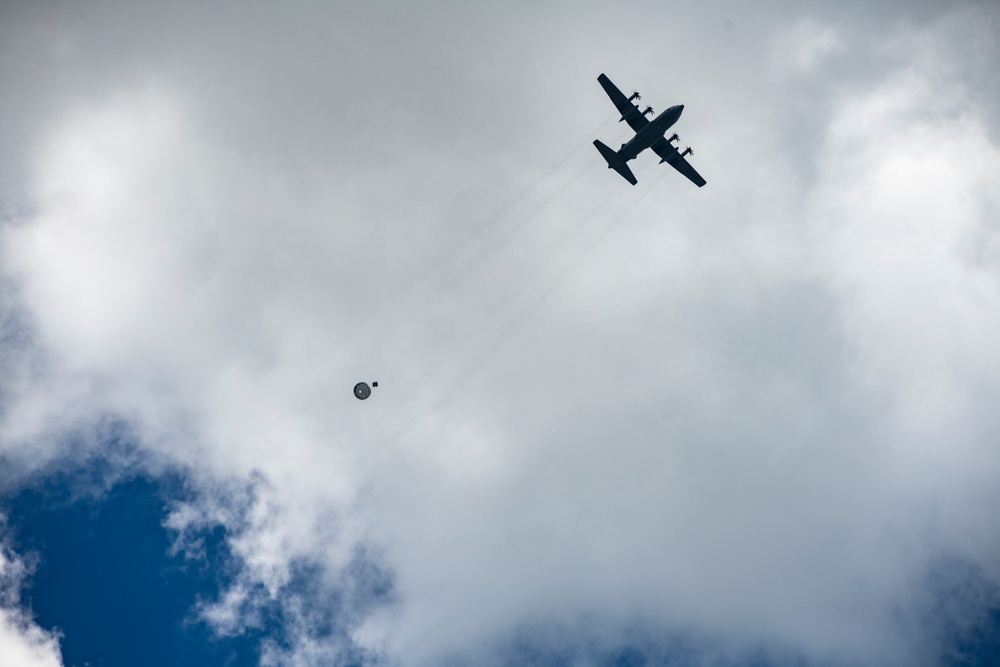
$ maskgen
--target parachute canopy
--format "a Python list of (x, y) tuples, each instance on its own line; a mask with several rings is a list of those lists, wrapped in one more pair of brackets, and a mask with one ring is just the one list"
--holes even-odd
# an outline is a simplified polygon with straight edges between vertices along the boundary
[(371, 395), (371, 387), (378, 387), (378, 382), (373, 382), (370, 388), (366, 382), (359, 382), (354, 387), (353, 391), (356, 398), (360, 400), (365, 400)]

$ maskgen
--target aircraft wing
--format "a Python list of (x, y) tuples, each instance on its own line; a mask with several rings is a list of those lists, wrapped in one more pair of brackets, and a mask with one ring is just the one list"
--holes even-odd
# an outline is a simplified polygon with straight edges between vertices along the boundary
[(705, 179), (692, 167), (670, 142), (665, 139), (661, 138), (652, 145), (651, 149), (661, 157), (661, 162), (665, 161), (700, 188), (706, 184)]
[(635, 132), (637, 132), (647, 125), (649, 121), (638, 109), (615, 85), (604, 73), (599, 75), (598, 80), (621, 115), (621, 119), (626, 121)]

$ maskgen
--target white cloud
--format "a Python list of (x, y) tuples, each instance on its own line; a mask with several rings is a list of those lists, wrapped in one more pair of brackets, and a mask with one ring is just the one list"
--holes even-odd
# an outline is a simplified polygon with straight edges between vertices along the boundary
[(7, 667), (50, 667), (62, 665), (58, 644), (58, 639), (24, 618), (18, 610), (0, 609), (0, 665)]
[[(149, 75), (70, 103), (39, 126), (32, 196), (37, 213), (4, 230), (2, 262), (30, 309), (45, 364), (1, 426), (8, 451), (112, 412), (133, 422), (146, 448), (196, 469), (204, 501), (176, 508), (167, 524), (185, 541), (202, 525), (224, 522), (247, 571), (206, 615), (223, 633), (240, 631), (256, 586), (280, 598), (297, 558), (320, 561), (335, 581), (360, 544), (373, 545), (394, 574), (399, 603), (380, 609), (355, 632), (359, 642), (406, 665), (440, 664), (443, 656), (493, 647), (532, 619), (571, 626), (588, 613), (619, 629), (633, 620), (727, 640), (736, 651), (764, 644), (837, 664), (917, 664), (927, 649), (895, 611), (918, 602), (928, 567), (943, 551), (969, 559), (994, 576), (1000, 553), (991, 525), (999, 497), (991, 484), (1000, 464), (990, 445), (997, 359), (996, 179), (1000, 152), (963, 83), (898, 62), (899, 44), (925, 42), (922, 34), (898, 28), (893, 57), (851, 78), (840, 35), (853, 26), (807, 20), (777, 37), (741, 17), (730, 32), (706, 13), (679, 25), (651, 22), (629, 38), (657, 50), (647, 66), (614, 51), (624, 34), (588, 17), (563, 17), (576, 32), (552, 30), (553, 17), (483, 28), (497, 17), (469, 16), (494, 61), (486, 70), (456, 66), (452, 29), (424, 24), (412, 35), (391, 22), (388, 38), (362, 21), (345, 29), (328, 17), (338, 39), (306, 31), (278, 50), (234, 41), (227, 56), (199, 30), (180, 31), (183, 53), (148, 51)], [(658, 105), (687, 103), (679, 131), (693, 138), (709, 185), (701, 191), (643, 158), (635, 166), (641, 185), (631, 190), (596, 162), (587, 131), (612, 111), (593, 79), (602, 68)], [(812, 106), (798, 104), (796, 82), (761, 93), (759, 83), (782, 39), (797, 45), (793, 64), (818, 82)], [(332, 654), (301, 622), (293, 653), (271, 650), (267, 660), (308, 665)], [(367, 35), (371, 69), (351, 70), (335, 49), (359, 50)], [(343, 83), (364, 80), (371, 97), (396, 94), (391, 111), (367, 102)], [(575, 56), (537, 79), (527, 73), (562, 47)], [(218, 479), (256, 480), (251, 498), (214, 489)], [(381, 381), (365, 403), (349, 394), (356, 380)], [(625, 132), (611, 118), (598, 132), (609, 144)], [(327, 82), (306, 62), (337, 59)], [(296, 25), (274, 20), (275, 34), (298, 36)], [(524, 126), (489, 113), (500, 104)], [(851, 36), (871, 54), (872, 33)], [(468, 117), (462, 99), (486, 117)]]
[(25, 563), (0, 543), (0, 667), (58, 667), (62, 665), (58, 634), (43, 630), (34, 621), (19, 605), (22, 582), (27, 573)]

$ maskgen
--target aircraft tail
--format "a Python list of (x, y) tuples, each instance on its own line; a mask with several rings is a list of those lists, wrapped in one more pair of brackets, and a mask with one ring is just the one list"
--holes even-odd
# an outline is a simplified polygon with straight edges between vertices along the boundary
[(608, 164), (608, 167), (613, 169), (634, 186), (638, 181), (627, 165), (626, 161), (621, 159), (615, 151), (598, 140), (592, 142), (604, 158)]

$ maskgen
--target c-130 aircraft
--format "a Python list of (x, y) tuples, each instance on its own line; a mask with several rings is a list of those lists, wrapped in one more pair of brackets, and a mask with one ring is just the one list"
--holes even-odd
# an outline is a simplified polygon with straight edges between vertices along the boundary
[(665, 137), (666, 130), (676, 123), (682, 113), (684, 106), (678, 105), (668, 108), (652, 120), (647, 120), (646, 115), (654, 113), (651, 105), (641, 112), (632, 101), (641, 99), (637, 91), (627, 98), (603, 72), (597, 79), (621, 114), (620, 122), (625, 120), (636, 133), (634, 137), (615, 151), (597, 139), (593, 143), (607, 162), (608, 167), (616, 171), (634, 186), (638, 182), (626, 162), (636, 158), (645, 148), (650, 148), (661, 157), (660, 163), (667, 162), (699, 187), (703, 186), (707, 183), (685, 159), (685, 155), (694, 154), (690, 146), (681, 152), (672, 144), (680, 138), (675, 132), (669, 139)]

